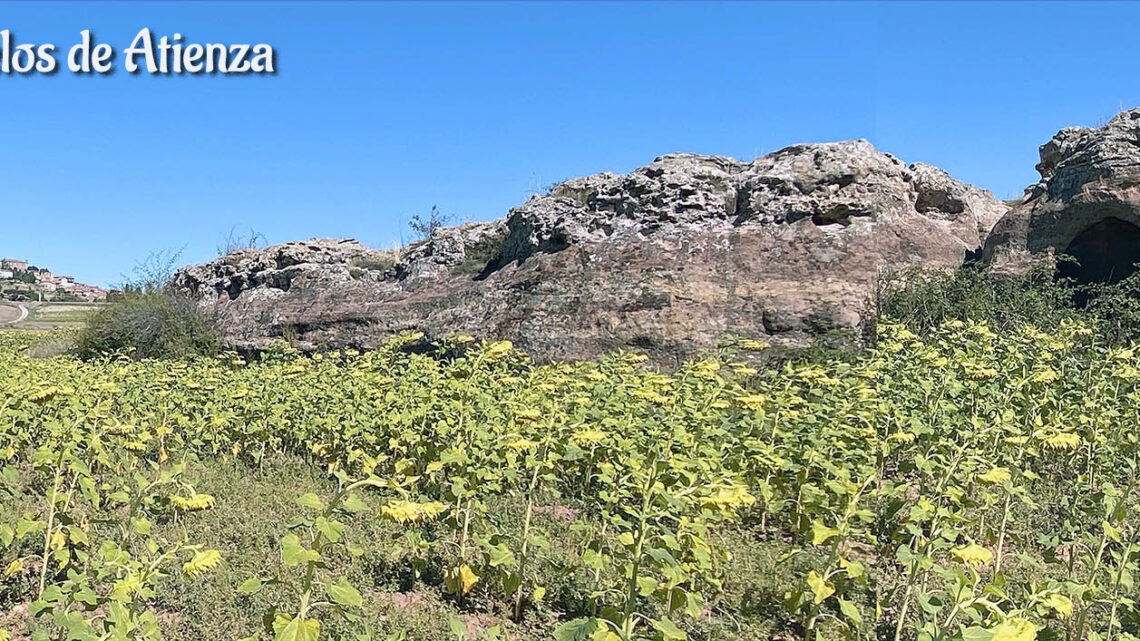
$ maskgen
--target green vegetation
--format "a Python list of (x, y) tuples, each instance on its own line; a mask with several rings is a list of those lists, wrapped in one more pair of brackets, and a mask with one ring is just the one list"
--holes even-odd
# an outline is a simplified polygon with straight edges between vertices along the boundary
[(76, 349), (80, 358), (94, 358), (107, 354), (118, 353), (137, 358), (175, 358), (215, 354), (221, 349), (221, 338), (212, 319), (198, 308), (195, 302), (170, 291), (162, 290), (149, 292), (130, 292), (89, 316), (86, 324), (77, 337)]
[(917, 333), (927, 331), (949, 320), (985, 322), (998, 331), (1007, 331), (1029, 322), (1046, 329), (1054, 329), (1067, 322), (1084, 320), (1094, 324), (1099, 335), (1111, 344), (1123, 344), (1140, 341), (1140, 271), (1115, 283), (1099, 283), (1080, 285), (1055, 277), (1054, 270), (1047, 264), (1039, 264), (1024, 275), (996, 278), (976, 266), (949, 272), (914, 271), (889, 278), (881, 284), (878, 307), (880, 317), (897, 320)]
[(865, 351), (762, 362), (768, 345), (745, 337), (665, 374), (647, 368), (636, 354), (616, 354), (591, 362), (537, 366), (509, 344), (456, 336), (427, 348), (422, 335), (398, 336), (376, 351), (299, 355), (285, 341), (253, 363), (219, 349), (213, 329), (156, 279), (146, 279), (95, 316), (79, 337), (86, 360), (36, 352), (57, 333), (0, 332), (0, 639), (478, 640), (561, 641), (840, 639), (907, 641), (1133, 641), (1140, 636), (1140, 344), (1140, 277), (1081, 289), (1042, 270), (1000, 281), (968, 268), (955, 273), (909, 274), (884, 285), (876, 343)]
[(39, 299), (40, 294), (37, 290), (20, 286), (7, 286), (0, 289), (0, 296), (8, 300), (24, 300), (33, 301)]
[[(404, 336), (374, 352), (301, 356), (284, 346), (254, 364), (230, 354), (189, 360), (32, 359), (26, 334), (0, 334), (0, 452), (4, 503), (0, 510), (0, 602), (15, 606), (11, 634), (39, 631), (43, 638), (98, 638), (122, 626), (171, 638), (356, 639), (766, 639), (777, 637), (933, 640), (1129, 639), (1140, 632), (1136, 504), (1140, 456), (1140, 358), (1134, 348), (1108, 347), (1090, 325), (1065, 319), (1048, 332), (1026, 324), (996, 332), (984, 324), (950, 319), (917, 334), (897, 323), (881, 322), (877, 349), (847, 360), (789, 364), (759, 373), (731, 349), (664, 374), (645, 369), (636, 355), (615, 355), (596, 362), (536, 366), (505, 343), (476, 344), (460, 336), (423, 355), (402, 349), (420, 336)], [(764, 344), (742, 339), (738, 350), (763, 350)]]
[(878, 310), (881, 317), (895, 319), (917, 332), (927, 331), (949, 320), (985, 322), (1001, 332), (1030, 321), (1044, 327), (1053, 327), (1075, 316), (1074, 287), (1055, 280), (1051, 266), (1041, 264), (1024, 275), (996, 280), (981, 268), (969, 267), (949, 272), (919, 270), (896, 275), (885, 280), (880, 286)]
[(135, 279), (121, 286), (121, 291), (107, 304), (89, 316), (76, 341), (76, 353), (82, 358), (89, 359), (111, 354), (125, 355), (135, 358), (179, 358), (214, 355), (221, 350), (221, 336), (216, 327), (214, 318), (200, 309), (194, 300), (176, 291), (170, 284), (178, 257), (178, 253), (156, 253), (135, 267)]
[(32, 307), (31, 320), (38, 322), (53, 323), (83, 323), (87, 321), (97, 309), (92, 307), (76, 308), (68, 306), (61, 308), (56, 306), (44, 305)]

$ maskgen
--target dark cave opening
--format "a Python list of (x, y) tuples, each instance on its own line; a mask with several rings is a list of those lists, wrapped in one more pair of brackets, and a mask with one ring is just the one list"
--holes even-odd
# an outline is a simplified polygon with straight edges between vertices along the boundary
[(1115, 217), (1107, 217), (1092, 225), (1076, 236), (1062, 253), (1075, 260), (1061, 260), (1058, 266), (1058, 278), (1071, 278), (1078, 286), (1100, 283), (1114, 283), (1128, 277), (1136, 271), (1136, 264), (1140, 262), (1140, 227)]

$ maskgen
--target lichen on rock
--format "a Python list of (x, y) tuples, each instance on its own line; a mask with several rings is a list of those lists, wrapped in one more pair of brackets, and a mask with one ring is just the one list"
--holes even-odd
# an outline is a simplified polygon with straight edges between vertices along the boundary
[(1090, 128), (1070, 127), (1061, 130), (1039, 149), (1040, 162), (1036, 165), (1041, 179), (1026, 190), (1025, 196), (995, 227), (986, 244), (985, 259), (993, 271), (1000, 274), (1024, 273), (1038, 259), (1052, 260), (1056, 255), (1069, 254), (1080, 262), (1062, 265), (1062, 273), (1084, 282), (1116, 280), (1133, 272), (1133, 263), (1140, 259), (1140, 109), (1133, 109), (1119, 114), (1101, 127)]

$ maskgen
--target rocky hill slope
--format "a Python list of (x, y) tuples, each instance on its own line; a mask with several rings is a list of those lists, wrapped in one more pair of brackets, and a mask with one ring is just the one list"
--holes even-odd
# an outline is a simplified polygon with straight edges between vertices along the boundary
[(601, 174), (570, 180), (510, 211), (504, 219), (444, 229), (399, 253), (371, 250), (352, 240), (315, 240), (241, 251), (178, 272), (176, 284), (219, 315), (228, 342), (236, 348), (255, 350), (284, 335), (306, 350), (334, 346), (372, 347), (397, 331), (419, 330), (434, 338), (460, 333), (511, 340), (540, 360), (588, 358), (610, 350), (636, 348), (665, 363), (715, 345), (727, 335), (765, 337), (784, 344), (801, 344), (820, 334), (858, 337), (871, 317), (876, 284), (881, 272), (917, 266), (955, 267), (982, 247), (989, 229), (1008, 209), (989, 193), (964, 184), (929, 164), (908, 165), (861, 140), (792, 146), (747, 163), (725, 157), (679, 154), (664, 156), (627, 175)]
[(1061, 130), (1039, 149), (1040, 161), (1037, 166), (1041, 180), (1027, 189), (1025, 199), (996, 225), (985, 249), (986, 260), (999, 272), (1018, 272), (1038, 258), (1067, 254), (1079, 261), (1061, 264), (1061, 273), (1082, 282), (1117, 280), (1134, 272), (1134, 264), (1140, 261), (1140, 108), (1119, 114), (1100, 128), (1071, 127)]

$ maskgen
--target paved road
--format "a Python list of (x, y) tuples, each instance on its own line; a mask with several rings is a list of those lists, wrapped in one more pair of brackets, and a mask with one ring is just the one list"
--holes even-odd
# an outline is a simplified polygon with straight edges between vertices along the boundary
[(0, 303), (0, 325), (13, 325), (26, 319), (29, 315), (29, 311), (26, 306), (20, 303)]

